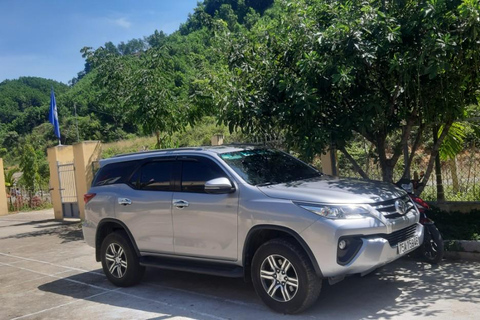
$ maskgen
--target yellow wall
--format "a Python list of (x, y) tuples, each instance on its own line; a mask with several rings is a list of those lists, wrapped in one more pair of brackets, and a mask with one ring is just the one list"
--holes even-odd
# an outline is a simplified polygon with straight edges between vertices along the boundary
[(3, 172), (4, 172), (3, 160), (4, 159), (0, 158), (0, 216), (8, 214), (8, 210), (6, 192), (5, 181)]
[(62, 220), (63, 216), (59, 183), (59, 178), (58, 173), (57, 162), (62, 164), (67, 163), (72, 163), (74, 159), (73, 146), (63, 145), (50, 148), (47, 150), (50, 173), (50, 190), (54, 211), (54, 215), (56, 220)]
[(322, 171), (324, 174), (329, 175), (333, 175), (333, 167), (331, 159), (331, 152), (335, 152), (336, 166), (336, 176), (340, 175), (339, 174), (338, 167), (338, 163), (336, 154), (336, 150), (335, 149), (333, 150), (329, 150), (324, 154), (321, 155)]
[(74, 161), (75, 165), (75, 169), (76, 191), (81, 220), (85, 218), (84, 210), (85, 208), (83, 197), (90, 187), (93, 177), (92, 163), (100, 159), (101, 151), (101, 143), (98, 141), (86, 141), (73, 145)]

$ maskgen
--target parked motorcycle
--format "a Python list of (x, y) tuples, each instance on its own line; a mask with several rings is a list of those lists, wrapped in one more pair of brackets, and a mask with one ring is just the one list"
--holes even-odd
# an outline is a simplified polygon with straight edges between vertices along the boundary
[(406, 191), (409, 195), (411, 199), (418, 209), (421, 215), (420, 218), (420, 222), (424, 227), (424, 240), (422, 245), (418, 249), (414, 251), (414, 255), (420, 256), (428, 262), (432, 264), (438, 264), (443, 259), (444, 251), (444, 245), (442, 237), (437, 227), (435, 226), (434, 221), (427, 217), (427, 212), (431, 207), (422, 199), (413, 193), (413, 183), (409, 180), (401, 180), (396, 184)]

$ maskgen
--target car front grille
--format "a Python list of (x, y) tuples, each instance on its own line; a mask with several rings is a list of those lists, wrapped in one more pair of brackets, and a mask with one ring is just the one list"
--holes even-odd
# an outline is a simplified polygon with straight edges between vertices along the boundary
[(400, 230), (398, 230), (390, 234), (383, 234), (377, 235), (387, 240), (392, 247), (397, 245), (398, 243), (406, 240), (410, 238), (415, 236), (417, 228), (417, 224), (414, 224), (410, 226)]
[(414, 204), (408, 195), (406, 195), (398, 199), (395, 199), (377, 203), (371, 206), (375, 209), (381, 213), (382, 213), (385, 218), (390, 219), (395, 219), (404, 215), (398, 213), (395, 207), (395, 202), (400, 199), (404, 201), (405, 202), (407, 206), (407, 210), (405, 214), (405, 215), (413, 211), (414, 212), (415, 211)]

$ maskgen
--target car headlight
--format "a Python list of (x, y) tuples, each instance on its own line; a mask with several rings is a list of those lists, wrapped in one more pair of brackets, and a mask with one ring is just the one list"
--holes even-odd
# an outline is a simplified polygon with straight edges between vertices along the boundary
[(368, 207), (364, 205), (326, 205), (302, 203), (294, 203), (304, 209), (322, 216), (329, 219), (358, 219), (370, 217), (374, 217)]

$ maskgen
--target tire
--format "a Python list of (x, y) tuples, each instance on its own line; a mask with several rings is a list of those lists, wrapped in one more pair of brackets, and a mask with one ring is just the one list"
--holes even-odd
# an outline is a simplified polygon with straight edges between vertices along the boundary
[(130, 240), (125, 232), (114, 232), (107, 235), (103, 241), (101, 247), (101, 260), (104, 273), (110, 282), (119, 287), (126, 287), (134, 285), (140, 282), (145, 271), (145, 267), (140, 266), (138, 257)]
[(438, 264), (443, 259), (444, 251), (444, 245), (443, 240), (439, 231), (434, 224), (425, 224), (424, 227), (424, 241), (422, 245), (422, 255), (424, 259), (428, 262), (432, 264)]
[(316, 275), (311, 262), (300, 246), (288, 240), (279, 238), (271, 240), (260, 246), (253, 257), (251, 275), (252, 273), (252, 281), (257, 294), (268, 307), (279, 313), (290, 314), (300, 313), (309, 307), (317, 300), (321, 290), (322, 279)]

